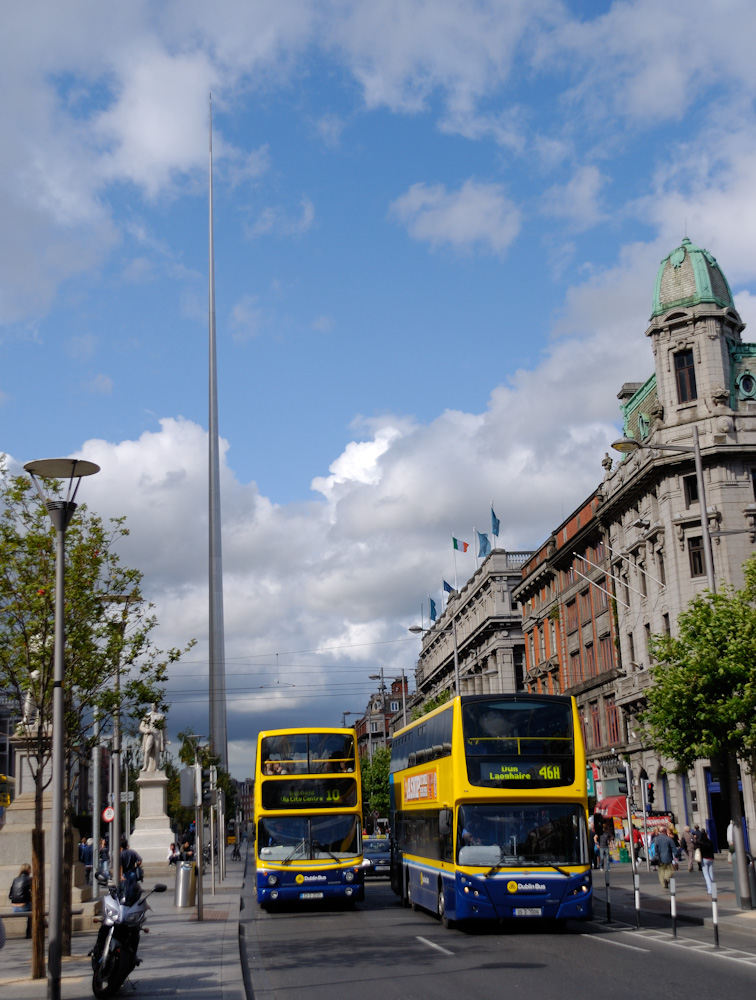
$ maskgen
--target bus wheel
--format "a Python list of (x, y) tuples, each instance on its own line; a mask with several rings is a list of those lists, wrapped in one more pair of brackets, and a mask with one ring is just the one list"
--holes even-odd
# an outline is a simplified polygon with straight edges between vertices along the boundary
[(440, 922), (445, 929), (449, 929), (453, 926), (453, 922), (448, 917), (445, 904), (444, 886), (441, 882), (439, 885), (437, 909)]

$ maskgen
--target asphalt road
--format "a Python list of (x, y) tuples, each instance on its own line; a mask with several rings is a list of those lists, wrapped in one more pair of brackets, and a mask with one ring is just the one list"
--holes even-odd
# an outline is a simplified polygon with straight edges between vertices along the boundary
[(586, 924), (570, 923), (565, 934), (525, 922), (508, 927), (445, 931), (432, 914), (402, 909), (387, 882), (377, 881), (366, 886), (366, 899), (353, 912), (322, 906), (291, 906), (272, 913), (263, 912), (255, 901), (253, 876), (246, 879), (242, 917), (242, 952), (249, 1000), (339, 1000), (359, 996), (361, 1000), (437, 1000), (442, 995), (466, 1000), (493, 997), (583, 998), (596, 992), (620, 1000), (662, 996), (666, 1000), (688, 1000), (692, 997), (748, 997), (756, 987), (756, 945), (744, 935), (715, 952), (711, 934), (702, 927), (679, 927), (676, 939), (662, 923), (637, 931), (617, 917), (610, 926), (603, 923), (603, 910), (598, 907), (595, 921)]

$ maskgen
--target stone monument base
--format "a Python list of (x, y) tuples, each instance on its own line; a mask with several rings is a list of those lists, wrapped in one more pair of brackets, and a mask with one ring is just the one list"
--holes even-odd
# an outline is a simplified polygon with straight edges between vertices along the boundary
[(166, 808), (169, 779), (163, 771), (141, 771), (136, 783), (139, 788), (139, 815), (129, 842), (131, 847), (142, 857), (148, 878), (150, 867), (159, 864), (161, 868), (165, 865), (170, 844), (175, 838), (168, 819)]

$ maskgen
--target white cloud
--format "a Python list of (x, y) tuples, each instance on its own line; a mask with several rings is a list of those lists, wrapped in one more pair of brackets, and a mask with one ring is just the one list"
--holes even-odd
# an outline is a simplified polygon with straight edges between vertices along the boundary
[(104, 374), (97, 374), (90, 383), (90, 387), (93, 392), (106, 395), (112, 393), (113, 386), (113, 382), (111, 378)]
[(263, 210), (258, 217), (247, 229), (247, 234), (253, 238), (268, 235), (273, 235), (281, 237), (298, 237), (304, 235), (313, 225), (315, 217), (315, 209), (313, 203), (305, 196), (300, 201), (300, 212), (299, 216), (292, 215), (281, 207), (269, 207)]
[(449, 245), (461, 250), (469, 250), (479, 247), (494, 253), (502, 253), (512, 244), (520, 229), (521, 222), (519, 209), (505, 196), (502, 185), (478, 182), (470, 178), (456, 191), (449, 191), (441, 184), (431, 186), (421, 183), (413, 184), (407, 192), (391, 203), (390, 212), (395, 218), (406, 226), (409, 233), (415, 240), (427, 242), (433, 247)]
[(554, 185), (545, 192), (542, 203), (542, 209), (545, 214), (567, 220), (577, 230), (587, 229), (602, 221), (605, 217), (600, 205), (600, 195), (607, 178), (592, 164), (577, 169), (566, 185)]

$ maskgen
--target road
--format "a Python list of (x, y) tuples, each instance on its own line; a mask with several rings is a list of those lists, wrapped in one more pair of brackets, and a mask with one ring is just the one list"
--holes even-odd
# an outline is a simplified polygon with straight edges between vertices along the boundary
[(728, 935), (726, 946), (715, 952), (711, 932), (702, 926), (679, 927), (676, 940), (662, 920), (652, 921), (639, 932), (630, 925), (631, 912), (613, 914), (613, 924), (605, 925), (600, 905), (594, 922), (570, 925), (562, 935), (528, 922), (511, 927), (445, 931), (432, 914), (401, 909), (387, 882), (373, 882), (366, 887), (366, 899), (353, 912), (323, 907), (300, 908), (293, 906), (268, 914), (256, 906), (253, 876), (245, 884), (242, 918), (242, 956), (246, 964), (248, 1000), (333, 1000), (357, 996), (362, 1000), (437, 1000), (440, 995), (470, 1000), (499, 996), (583, 998), (587, 992), (599, 991), (617, 1000), (631, 1000), (660, 995), (666, 1000), (699, 996), (747, 996), (756, 989), (756, 943), (747, 935)]

